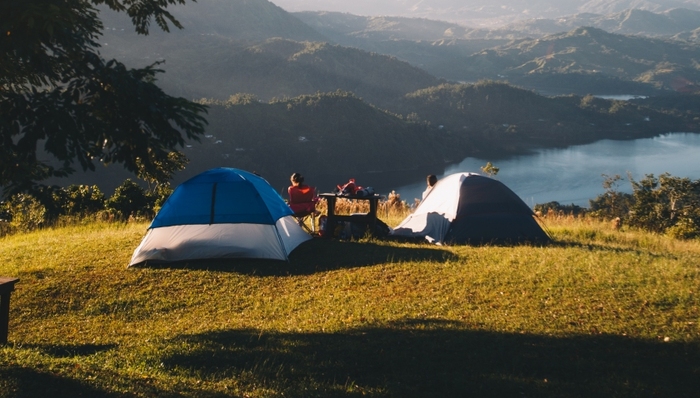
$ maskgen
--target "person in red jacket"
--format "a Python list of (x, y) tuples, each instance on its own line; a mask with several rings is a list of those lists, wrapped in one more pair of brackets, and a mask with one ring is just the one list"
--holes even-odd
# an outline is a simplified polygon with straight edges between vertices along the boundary
[(304, 177), (299, 173), (294, 172), (290, 177), (291, 185), (288, 187), (289, 203), (290, 208), (294, 211), (295, 215), (306, 215), (315, 212), (315, 206), (317, 200), (315, 190), (314, 188), (304, 184)]

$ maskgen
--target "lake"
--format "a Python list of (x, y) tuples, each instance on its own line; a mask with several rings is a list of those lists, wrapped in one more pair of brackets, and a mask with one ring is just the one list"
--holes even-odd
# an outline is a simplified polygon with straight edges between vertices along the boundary
[[(628, 171), (635, 180), (640, 180), (647, 174), (659, 175), (667, 172), (674, 176), (700, 179), (700, 134), (688, 133), (670, 133), (655, 138), (626, 141), (603, 140), (590, 144), (570, 147), (565, 149), (542, 149), (533, 154), (498, 160), (492, 159), (467, 158), (458, 164), (447, 167), (438, 177), (460, 172), (474, 172), (483, 174), (479, 168), (490, 161), (501, 170), (495, 178), (504, 183), (532, 207), (536, 204), (556, 201), (562, 204), (573, 204), (588, 207), (588, 200), (604, 193), (602, 173), (612, 176), (618, 174), (626, 179), (619, 184), (619, 190), (627, 192), (633, 191), (627, 179)], [(425, 177), (418, 182), (395, 189), (402, 199), (412, 203), (414, 198), (420, 198), (425, 186)]]
[[(335, 185), (347, 182), (347, 177), (354, 177), (361, 186), (372, 186), (378, 194), (387, 195), (393, 189), (408, 203), (413, 203), (415, 198), (420, 198), (425, 186), (425, 177), (432, 172), (440, 177), (459, 172), (471, 172), (482, 173), (480, 167), (490, 161), (501, 170), (495, 178), (503, 182), (532, 207), (536, 204), (556, 201), (562, 204), (574, 204), (587, 207), (589, 200), (604, 192), (601, 174), (626, 176), (628, 170), (637, 181), (650, 173), (657, 175), (667, 172), (675, 176), (700, 179), (700, 134), (688, 133), (671, 133), (654, 138), (625, 141), (605, 140), (590, 144), (570, 147), (563, 149), (541, 149), (532, 154), (500, 159), (466, 158), (461, 162), (439, 170), (383, 172), (347, 175), (321, 175), (309, 173), (307, 181), (319, 188), (320, 192), (330, 192)], [(77, 184), (98, 185), (107, 196), (111, 196), (115, 187), (127, 178), (135, 178), (120, 167), (98, 168), (98, 172), (76, 173), (73, 180), (55, 179), (48, 182), (60, 185)], [(269, 181), (284, 198), (287, 194), (288, 176)], [(619, 189), (631, 193), (630, 182), (623, 181)], [(181, 174), (173, 180), (175, 186), (185, 179)]]

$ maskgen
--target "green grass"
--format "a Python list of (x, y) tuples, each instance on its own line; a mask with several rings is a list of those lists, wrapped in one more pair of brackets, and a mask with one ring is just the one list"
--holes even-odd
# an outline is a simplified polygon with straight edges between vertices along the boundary
[(675, 240), (637, 231), (613, 231), (607, 225), (585, 220), (552, 220), (547, 226), (557, 242), (548, 246), (466, 246), (446, 247), (367, 240), (352, 242), (316, 239), (300, 246), (287, 262), (241, 260), (196, 262), (156, 268), (125, 268), (144, 233), (147, 224), (94, 224), (53, 229), (0, 238), (0, 275), (21, 278), (12, 297), (9, 345), (0, 348), (0, 397), (68, 396), (281, 397), (417, 396), (658, 397), (695, 397), (700, 389), (700, 242)]

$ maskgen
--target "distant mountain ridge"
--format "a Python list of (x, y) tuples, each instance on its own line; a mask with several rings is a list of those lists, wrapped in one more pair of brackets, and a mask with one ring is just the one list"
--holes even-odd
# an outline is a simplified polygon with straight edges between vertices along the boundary
[(550, 34), (565, 32), (581, 27), (593, 27), (613, 33), (658, 37), (670, 37), (694, 31), (700, 27), (700, 10), (676, 8), (658, 13), (639, 9), (627, 9), (620, 12), (608, 14), (582, 13), (567, 15), (554, 19), (539, 18), (523, 20), (489, 29), (471, 28), (457, 23), (419, 18), (380, 16), (361, 16), (344, 13), (322, 12), (298, 12), (292, 14), (323, 35), (340, 44), (360, 44), (368, 42), (399, 40), (426, 41), (472, 39), (518, 39), (544, 36)]
[(630, 9), (620, 12), (606, 15), (588, 13), (576, 14), (555, 19), (539, 19), (525, 20), (507, 25), (497, 30), (514, 31), (519, 32), (523, 35), (543, 35), (557, 33), (585, 26), (595, 27), (611, 33), (651, 36), (672, 36), (692, 31), (700, 27), (700, 11), (684, 9), (673, 9), (659, 13), (638, 9)]
[(466, 67), (470, 73), (479, 78), (502, 78), (518, 84), (527, 85), (528, 81), (545, 81), (547, 76), (579, 74), (583, 76), (602, 77), (646, 84), (660, 89), (689, 92), (697, 92), (700, 81), (700, 70), (697, 65), (700, 54), (700, 44), (685, 43), (676, 41), (645, 38), (612, 34), (596, 28), (585, 27), (575, 29), (570, 32), (546, 36), (540, 39), (527, 39), (515, 41), (506, 45), (486, 50), (471, 56)]
[(327, 11), (349, 13), (368, 16), (393, 16), (447, 21), (475, 28), (494, 28), (525, 19), (542, 18), (553, 19), (568, 15), (584, 13), (603, 14), (611, 14), (634, 8), (659, 13), (675, 8), (683, 8), (700, 11), (700, 0), (591, 0), (587, 1), (565, 0), (538, 0), (534, 1), (504, 0), (497, 2), (486, 0), (473, 0), (466, 2), (462, 0), (426, 0), (411, 2), (403, 0), (355, 0), (351, 2), (344, 0), (275, 0), (276, 4), (290, 12), (313, 11)]
[[(499, 30), (472, 30), (453, 23), (396, 17), (363, 17), (337, 13), (295, 13), (299, 18), (336, 42), (398, 57), (437, 76), (456, 81), (477, 81), (484, 78), (509, 81), (516, 84), (553, 93), (618, 93), (650, 95), (659, 90), (675, 90), (696, 91), (698, 82), (698, 45), (669, 39), (675, 32), (700, 25), (700, 12), (674, 9), (660, 14), (638, 10), (627, 10), (621, 13), (602, 16), (595, 14), (580, 14), (575, 17), (562, 18), (559, 22), (551, 20), (534, 20), (511, 25)], [(611, 34), (601, 28), (576, 26), (585, 22), (595, 23), (611, 30), (643, 32), (649, 35), (664, 36), (670, 40), (661, 41), (648, 37)], [(700, 36), (699, 29), (686, 34), (691, 38)], [(569, 25), (577, 27), (563, 31)]]

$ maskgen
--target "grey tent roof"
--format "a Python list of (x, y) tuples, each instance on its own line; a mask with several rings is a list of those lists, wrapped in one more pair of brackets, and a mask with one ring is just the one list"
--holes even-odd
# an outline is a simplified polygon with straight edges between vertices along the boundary
[(534, 218), (532, 210), (511, 190), (500, 181), (472, 173), (458, 173), (442, 178), (413, 212), (393, 230), (393, 235), (409, 237), (423, 237), (432, 242), (461, 244), (466, 243), (509, 242), (546, 242), (551, 239), (542, 229)]

